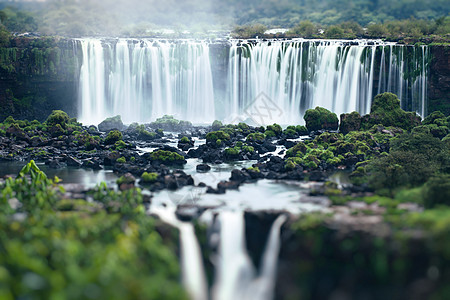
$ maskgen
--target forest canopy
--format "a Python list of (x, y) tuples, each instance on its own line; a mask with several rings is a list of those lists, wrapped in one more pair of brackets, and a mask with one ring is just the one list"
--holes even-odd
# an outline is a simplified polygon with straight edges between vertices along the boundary
[(42, 2), (0, 1), (0, 8), (3, 12), (1, 22), (10, 32), (31, 32), (38, 31), (44, 34), (74, 35), (127, 34), (146, 34), (162, 28), (168, 28), (180, 31), (187, 30), (198, 32), (212, 30), (228, 30), (238, 25), (261, 24), (270, 28), (280, 27), (293, 28), (303, 21), (308, 21), (321, 26), (329, 26), (351, 21), (363, 27), (413, 18), (419, 20), (436, 20), (450, 15), (450, 7), (447, 0), (400, 0), (396, 1), (386, 0), (251, 0), (244, 1), (232, 0), (168, 0), (164, 1), (150, 0), (143, 1), (133, 0), (108, 0), (100, 1), (78, 0), (49, 0)]

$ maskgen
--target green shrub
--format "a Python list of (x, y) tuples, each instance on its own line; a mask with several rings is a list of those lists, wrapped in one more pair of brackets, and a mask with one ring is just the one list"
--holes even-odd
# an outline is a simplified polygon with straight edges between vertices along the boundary
[(265, 138), (265, 135), (263, 133), (255, 132), (257, 133), (252, 133), (247, 136), (246, 139), (247, 142), (257, 142), (261, 143), (264, 142)]
[(69, 120), (69, 116), (64, 111), (58, 110), (54, 110), (48, 117), (46, 121), (46, 124), (49, 126), (59, 125), (63, 128), (65, 129)]
[(446, 205), (450, 205), (450, 174), (440, 174), (430, 178), (424, 186), (423, 190), (424, 204), (426, 208), (432, 208), (436, 206), (441, 204)]
[(223, 125), (221, 121), (215, 120), (212, 124), (212, 130), (214, 131), (218, 131)]
[(154, 183), (156, 182), (158, 178), (158, 174), (153, 172), (149, 173), (145, 172), (141, 175), (141, 182), (149, 184)]
[(304, 118), (308, 131), (315, 131), (323, 129), (328, 130), (338, 130), (338, 120), (337, 115), (324, 108), (320, 107), (316, 107), (315, 109), (308, 109), (305, 113)]
[(222, 141), (226, 140), (230, 140), (230, 136), (229, 134), (224, 132), (225, 131), (212, 131), (214, 132), (209, 132), (206, 136), (206, 141), (215, 143), (218, 140), (222, 140)]
[(110, 131), (104, 141), (106, 145), (109, 145), (114, 144), (119, 141), (122, 140), (123, 137), (121, 132), (117, 130), (113, 130), (111, 131)]
[(391, 93), (383, 93), (375, 97), (371, 107), (370, 115), (363, 118), (361, 127), (364, 129), (370, 129), (372, 126), (380, 124), (384, 126), (392, 126), (401, 128), (406, 130), (410, 130), (416, 126), (420, 125), (421, 120), (419, 116), (414, 112), (406, 112), (401, 109), (400, 105), (400, 101), (396, 95)]
[(162, 150), (158, 150), (151, 153), (150, 152), (150, 156), (151, 160), (156, 161), (160, 161), (164, 163), (181, 163), (185, 162), (185, 160), (183, 156), (175, 152)]
[(125, 157), (121, 157), (117, 159), (116, 162), (119, 163), (126, 163), (126, 158)]
[(271, 130), (266, 130), (265, 133), (264, 132), (266, 138), (273, 138), (277, 136), (275, 132)]
[(188, 138), (184, 136), (184, 138), (183, 136), (180, 140), (180, 143), (186, 144), (191, 142), (190, 141), (189, 138)]

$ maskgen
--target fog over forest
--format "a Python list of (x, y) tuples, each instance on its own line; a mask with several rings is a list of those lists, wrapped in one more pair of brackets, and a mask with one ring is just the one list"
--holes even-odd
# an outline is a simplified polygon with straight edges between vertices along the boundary
[(168, 0), (164, 1), (152, 0), (141, 1), (137, 0), (105, 0), (101, 1), (81, 0), (67, 0), (23, 1), (0, 1), (0, 9), (11, 5), (28, 11), (32, 14), (33, 20), (31, 28), (47, 34), (72, 34), (87, 35), (107, 33), (112, 34), (142, 33), (149, 32), (162, 28), (169, 28), (180, 31), (185, 30), (200, 32), (215, 29), (230, 29), (237, 25), (260, 23), (270, 27), (283, 27), (288, 28), (296, 25), (301, 21), (308, 20), (325, 26), (353, 20), (363, 26), (373, 23), (381, 23), (398, 19), (400, 20), (410, 18), (432, 20), (449, 15), (449, 5), (447, 0), (401, 0), (397, 1), (383, 0), (252, 0), (245, 1), (231, 0)]

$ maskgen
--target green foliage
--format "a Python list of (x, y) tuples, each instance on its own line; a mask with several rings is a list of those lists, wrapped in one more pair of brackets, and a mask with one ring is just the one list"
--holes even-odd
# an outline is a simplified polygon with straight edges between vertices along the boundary
[(247, 170), (258, 173), (260, 173), (260, 169), (257, 167), (250, 167), (248, 168), (247, 169)]
[(183, 137), (180, 139), (180, 143), (187, 144), (185, 143), (190, 143), (190, 142), (189, 138), (188, 138), (184, 136), (185, 137)]
[(18, 176), (15, 180), (10, 178), (6, 179), (5, 184), (1, 186), (0, 203), (3, 212), (11, 212), (11, 208), (8, 203), (8, 199), (16, 198), (21, 204), (26, 211), (35, 211), (50, 209), (56, 202), (58, 198), (57, 190), (52, 188), (56, 185), (59, 179), (52, 180), (47, 178), (47, 177), (37, 166), (32, 159), (19, 173)]
[(295, 128), (295, 129), (300, 136), (308, 135), (308, 130), (305, 126), (297, 125)]
[(265, 25), (259, 24), (254, 24), (250, 25), (236, 26), (232, 31), (231, 36), (234, 38), (244, 38), (242, 39), (261, 37), (263, 36), (265, 31), (268, 29)]
[(264, 132), (266, 138), (273, 138), (277, 136), (275, 132), (271, 130), (266, 130), (265, 133)]
[(309, 131), (314, 131), (323, 129), (328, 130), (337, 130), (338, 126), (338, 119), (335, 113), (333, 113), (326, 109), (321, 107), (317, 107), (314, 109), (309, 109), (305, 112), (304, 119), (306, 123), (306, 126)]
[(148, 172), (144, 172), (141, 176), (141, 183), (148, 184), (150, 184), (156, 182), (158, 178), (158, 174), (153, 172), (147, 173)]
[(125, 157), (121, 157), (117, 159), (116, 162), (119, 163), (126, 163), (126, 158)]
[(423, 191), (424, 204), (426, 208), (432, 208), (438, 205), (450, 205), (450, 174), (438, 174), (438, 175), (431, 177), (424, 186)]
[(221, 121), (215, 120), (212, 124), (212, 130), (214, 131), (218, 131), (223, 125)]
[(215, 143), (218, 140), (224, 141), (225, 140), (230, 140), (230, 136), (229, 134), (224, 132), (225, 131), (212, 131), (214, 132), (209, 132), (206, 136), (206, 141)]
[(317, 26), (312, 23), (311, 21), (305, 20), (306, 21), (301, 21), (299, 24), (292, 28), (287, 32), (287, 35), (291, 36), (295, 36), (307, 38), (311, 38), (315, 36), (318, 32)]
[(252, 133), (247, 136), (246, 139), (247, 142), (257, 142), (261, 143), (264, 142), (265, 138), (265, 135), (263, 133), (255, 132), (257, 133)]
[(293, 147), (287, 150), (286, 155), (286, 157), (302, 157), (308, 150), (308, 148), (304, 142), (300, 142)]
[(268, 131), (272, 131), (276, 136), (280, 136), (282, 132), (282, 130), (281, 126), (277, 124), (275, 124), (267, 126), (266, 132)]
[(173, 116), (168, 115), (164, 115), (162, 118), (158, 118), (156, 121), (151, 123), (151, 126), (158, 128), (158, 127), (181, 128), (188, 126), (192, 126), (192, 123), (187, 121), (183, 121), (175, 119)]
[(414, 127), (420, 124), (420, 117), (413, 113), (408, 113), (404, 111), (400, 108), (400, 101), (395, 94), (389, 93), (383, 93), (375, 97), (371, 107), (371, 110), (369, 118), (363, 118), (362, 128), (368, 129), (375, 125), (380, 124), (386, 126), (391, 126), (398, 127), (403, 129), (410, 130)]
[(90, 151), (95, 149), (99, 146), (100, 140), (99, 136), (94, 136), (90, 135), (87, 131), (83, 131), (82, 133), (76, 131), (72, 133), (75, 137), (79, 145), (85, 147), (87, 151)]
[(0, 11), (4, 17), (0, 17), (2, 19), (1, 23), (6, 27), (6, 29), (12, 32), (33, 32), (37, 31), (38, 27), (38, 22), (34, 17), (32, 13), (25, 11), (18, 10), (17, 8), (11, 7), (10, 6)]
[(417, 187), (424, 183), (435, 174), (440, 173), (450, 174), (450, 150), (446, 147), (442, 141), (429, 135), (423, 135), (405, 134), (396, 138), (391, 140), (391, 151), (388, 155), (375, 160), (371, 161), (367, 167), (370, 174), (369, 179), (370, 184), (376, 191), (386, 191), (387, 195), (392, 195), (399, 187)]
[(69, 116), (64, 111), (58, 110), (54, 110), (48, 117), (46, 121), (46, 123), (48, 126), (59, 125), (63, 128), (65, 129), (67, 126), (68, 121), (69, 123)]
[(106, 145), (110, 145), (114, 144), (119, 141), (122, 140), (123, 136), (121, 132), (117, 130), (113, 130), (109, 132), (104, 141), (104, 142)]
[(353, 112), (349, 114), (341, 114), (340, 119), (340, 124), (339, 129), (341, 133), (346, 134), (351, 131), (353, 131), (360, 130), (361, 126), (361, 122), (362, 120), (360, 114), (357, 112)]
[(115, 149), (119, 151), (124, 149), (128, 146), (127, 145), (123, 140), (120, 140), (116, 142), (115, 145)]
[(238, 156), (240, 151), (239, 148), (235, 147), (231, 148), (226, 148), (224, 151), (227, 156), (232, 157)]
[(184, 163), (185, 161), (183, 156), (175, 152), (162, 150), (158, 150), (151, 153), (150, 152), (150, 156), (151, 160), (155, 161), (159, 161), (165, 163)]

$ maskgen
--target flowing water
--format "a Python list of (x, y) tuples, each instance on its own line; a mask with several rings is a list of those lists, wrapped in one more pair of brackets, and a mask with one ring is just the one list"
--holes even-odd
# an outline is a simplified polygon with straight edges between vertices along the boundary
[(426, 46), (413, 47), (379, 41), (307, 40), (300, 39), (285, 41), (247, 41), (235, 40), (215, 42), (203, 40), (95, 39), (77, 39), (77, 51), (81, 51), (82, 61), (80, 67), (79, 92), (80, 104), (79, 119), (85, 123), (99, 123), (108, 116), (121, 115), (125, 123), (152, 121), (166, 114), (173, 115), (180, 119), (205, 124), (217, 119), (233, 122), (248, 120), (261, 125), (277, 122), (283, 124), (301, 123), (303, 114), (307, 109), (322, 106), (338, 114), (346, 112), (357, 111), (363, 114), (368, 113), (374, 95), (384, 92), (395, 92), (401, 100), (403, 109), (416, 111), (423, 117), (426, 113), (428, 64), (431, 54)]

